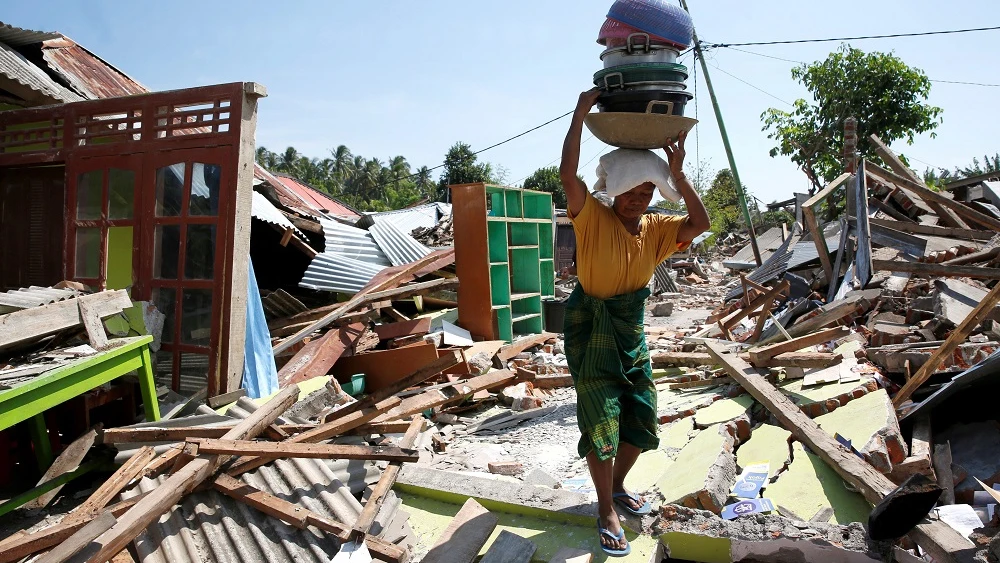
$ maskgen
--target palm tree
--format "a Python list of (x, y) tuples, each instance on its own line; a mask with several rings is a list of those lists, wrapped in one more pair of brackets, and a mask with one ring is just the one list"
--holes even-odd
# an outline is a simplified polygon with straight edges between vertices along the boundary
[(265, 169), (272, 170), (276, 169), (278, 162), (278, 155), (266, 149), (266, 147), (261, 146), (256, 148), (256, 162), (265, 168)]
[(278, 165), (276, 168), (291, 175), (296, 176), (298, 162), (301, 156), (295, 148), (290, 146), (286, 148), (285, 152), (280, 155)]
[(352, 155), (349, 149), (344, 145), (340, 145), (335, 149), (330, 151), (333, 158), (333, 163), (332, 174), (337, 181), (343, 183), (347, 178), (352, 165)]
[(417, 187), (422, 194), (433, 196), (436, 185), (431, 176), (431, 170), (426, 166), (422, 166), (417, 171), (415, 181)]
[(389, 168), (394, 178), (394, 185), (398, 186), (400, 181), (410, 175), (410, 166), (404, 156), (396, 156), (391, 159), (389, 163)]

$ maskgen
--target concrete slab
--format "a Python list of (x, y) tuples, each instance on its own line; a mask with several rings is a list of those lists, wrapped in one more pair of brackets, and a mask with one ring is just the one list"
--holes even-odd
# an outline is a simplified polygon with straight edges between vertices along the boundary
[(785, 507), (803, 518), (810, 518), (821, 509), (827, 507), (833, 508), (832, 522), (840, 524), (846, 524), (854, 522), (866, 522), (872, 508), (860, 494), (846, 490), (842, 479), (819, 457), (806, 451), (800, 443), (794, 442), (792, 450), (793, 460), (786, 471), (780, 474), (775, 482), (768, 485), (762, 496), (770, 499), (777, 505)]
[(737, 461), (738, 467), (743, 468), (754, 463), (767, 461), (770, 465), (769, 477), (773, 477), (783, 470), (790, 461), (791, 452), (789, 442), (790, 432), (778, 426), (767, 424), (763, 424), (752, 430), (751, 437), (747, 442), (740, 445), (737, 451)]
[(733, 561), (744, 561), (784, 563), (828, 562), (847, 563), (870, 563), (881, 560), (893, 548), (890, 542), (874, 542), (868, 539), (864, 527), (859, 523), (843, 525), (795, 522), (774, 514), (751, 514), (728, 521), (707, 512), (669, 504), (662, 509), (661, 516), (653, 525), (653, 529), (667, 549), (672, 560), (683, 560), (713, 563), (727, 563)]
[[(608, 560), (601, 549), (593, 518), (589, 519), (590, 524), (555, 524), (543, 514), (536, 516), (529, 516), (491, 509), (499, 519), (498, 526), (479, 554), (484, 555), (502, 531), (508, 531), (536, 543), (537, 549), (532, 560), (549, 561), (561, 548), (568, 547), (585, 550), (594, 554), (593, 562), (603, 562)], [(414, 550), (414, 559), (418, 559), (426, 553), (462, 506), (412, 493), (402, 492), (400, 496), (406, 511), (411, 515), (409, 522), (417, 541)], [(638, 535), (626, 530), (626, 536), (632, 545), (632, 552), (629, 557), (614, 560), (637, 563), (648, 563), (657, 549), (657, 539), (647, 535)]]
[(658, 436), (660, 440), (660, 449), (668, 452), (682, 449), (698, 431), (694, 429), (694, 419), (689, 417), (681, 419), (671, 423), (659, 426)]
[(671, 457), (662, 450), (653, 450), (641, 453), (625, 481), (625, 487), (629, 490), (644, 493), (650, 490), (658, 481), (662, 475), (673, 463)]
[(830, 412), (854, 399), (861, 397), (870, 392), (877, 390), (878, 386), (874, 380), (869, 378), (865, 378), (860, 381), (841, 383), (833, 383), (811, 387), (804, 387), (803, 380), (787, 380), (779, 383), (778, 387), (796, 403), (810, 417), (814, 417)]
[(875, 468), (884, 473), (890, 473), (894, 464), (900, 463), (907, 457), (908, 451), (906, 442), (902, 436), (891, 400), (883, 388), (854, 400), (830, 413), (819, 416), (814, 420), (825, 430), (832, 435), (837, 433), (851, 440), (853, 446), (864, 455)]
[[(935, 316), (940, 320), (950, 326), (955, 326), (961, 323), (986, 296), (989, 291), (956, 279), (947, 278), (934, 280), (935, 290), (933, 294), (935, 298), (934, 307)], [(1000, 320), (1000, 306), (996, 306), (987, 319)]]
[(698, 410), (695, 414), (694, 422), (696, 427), (701, 428), (706, 428), (710, 426), (735, 419), (746, 414), (754, 403), (753, 398), (749, 395), (741, 395), (737, 397), (724, 399), (715, 402), (709, 406)]
[(666, 502), (680, 504), (694, 508), (700, 508), (720, 513), (736, 476), (736, 465), (733, 453), (735, 441), (728, 428), (722, 425), (716, 425), (703, 430), (683, 448), (672, 465), (665, 470), (657, 483), (657, 487)]

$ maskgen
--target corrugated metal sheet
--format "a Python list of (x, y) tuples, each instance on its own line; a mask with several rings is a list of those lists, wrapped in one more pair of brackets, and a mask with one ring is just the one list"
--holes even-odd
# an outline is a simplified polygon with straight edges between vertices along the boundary
[(67, 102), (83, 101), (84, 98), (59, 84), (41, 69), (29, 61), (22, 55), (5, 44), (0, 43), (0, 73), (15, 82), (56, 101)]
[(445, 216), (451, 213), (451, 205), (442, 203), (433, 203), (409, 208), (385, 212), (364, 214), (358, 221), (357, 225), (365, 229), (378, 222), (390, 222), (404, 233), (409, 234), (418, 227), (429, 228), (433, 227)]
[(17, 27), (1, 22), (0, 23), (0, 42), (16, 47), (42, 42), (48, 40), (63, 37), (59, 32), (48, 32), (29, 30)]
[(431, 253), (430, 249), (420, 243), (410, 235), (400, 230), (394, 223), (386, 221), (378, 221), (369, 228), (369, 232), (381, 249), (388, 257), (394, 267), (415, 261)]
[(325, 238), (325, 251), (335, 253), (356, 260), (380, 266), (388, 266), (392, 263), (368, 231), (345, 225), (331, 219), (319, 219), (323, 227)]
[(0, 294), (0, 313), (4, 313), (48, 304), (76, 297), (80, 293), (76, 290), (70, 288), (58, 289), (45, 287), (31, 286), (31, 287), (8, 291)]
[(252, 203), (252, 217), (281, 227), (286, 229), (291, 228), (300, 237), (305, 238), (304, 234), (292, 224), (290, 220), (285, 216), (261, 193), (254, 191)]
[[(335, 537), (313, 529), (299, 530), (242, 503), (212, 490), (191, 494), (137, 537), (135, 543), (141, 563), (230, 562), (266, 562), (270, 563), (299, 562), (328, 563), (339, 550), (339, 542)], [(335, 472), (326, 461), (315, 459), (290, 459), (275, 461), (241, 477), (244, 482), (322, 515), (350, 525), (360, 514), (361, 506), (339, 475), (357, 480), (351, 473)], [(143, 479), (138, 486), (122, 495), (126, 499), (154, 489), (165, 481), (165, 476), (155, 480)], [(243, 399), (226, 414), (243, 419), (256, 409), (252, 402)], [(358, 475), (368, 476), (367, 471), (363, 470)], [(405, 513), (398, 513), (398, 518), (405, 518)], [(364, 477), (358, 485), (364, 488)]]
[(299, 285), (309, 289), (355, 293), (361, 290), (383, 267), (350, 258), (334, 252), (326, 252), (316, 256), (308, 267)]
[(287, 317), (306, 311), (307, 307), (300, 301), (281, 288), (268, 294), (262, 301), (266, 317), (270, 320)]
[[(758, 247), (760, 251), (762, 261), (766, 261), (774, 251), (782, 245), (782, 229), (778, 227), (773, 227), (764, 233), (757, 235)], [(752, 247), (749, 243), (733, 255), (733, 256), (722, 262), (725, 267), (736, 269), (747, 269), (757, 267), (753, 253)]]
[(298, 198), (317, 212), (342, 217), (354, 219), (360, 216), (360, 214), (342, 202), (338, 201), (302, 182), (285, 174), (276, 173), (272, 175), (279, 180), (287, 189), (292, 191)]
[(101, 99), (141, 94), (150, 92), (147, 88), (119, 70), (67, 38), (60, 38), (46, 41), (42, 49), (42, 55), (45, 62), (60, 75), (78, 92), (89, 99)]

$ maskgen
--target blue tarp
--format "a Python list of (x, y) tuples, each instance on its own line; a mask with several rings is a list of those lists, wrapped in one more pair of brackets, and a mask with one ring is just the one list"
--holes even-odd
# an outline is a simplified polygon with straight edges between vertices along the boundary
[(276, 366), (270, 340), (270, 336), (265, 315), (251, 260), (249, 268), (244, 370), (243, 375), (243, 386), (250, 398), (258, 398), (270, 395), (278, 390), (278, 382)]

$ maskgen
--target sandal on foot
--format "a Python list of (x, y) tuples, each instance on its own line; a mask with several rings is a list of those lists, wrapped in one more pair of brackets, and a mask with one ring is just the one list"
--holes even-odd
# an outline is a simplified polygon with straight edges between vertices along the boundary
[(649, 514), (651, 511), (651, 506), (648, 500), (640, 507), (637, 509), (633, 508), (631, 504), (622, 500), (626, 498), (638, 504), (640, 499), (638, 494), (625, 492), (619, 492), (612, 495), (614, 502), (630, 513), (637, 516), (641, 516)]
[[(631, 546), (628, 542), (624, 549), (614, 549), (601, 543), (600, 543), (602, 550), (607, 554), (614, 557), (623, 557), (629, 555), (631, 551)], [(612, 534), (609, 530), (605, 529), (600, 526), (600, 518), (597, 521), (597, 527), (599, 532), (599, 536), (604, 536), (615, 541), (621, 541), (625, 540), (625, 535), (624, 528), (621, 529), (618, 535)]]

